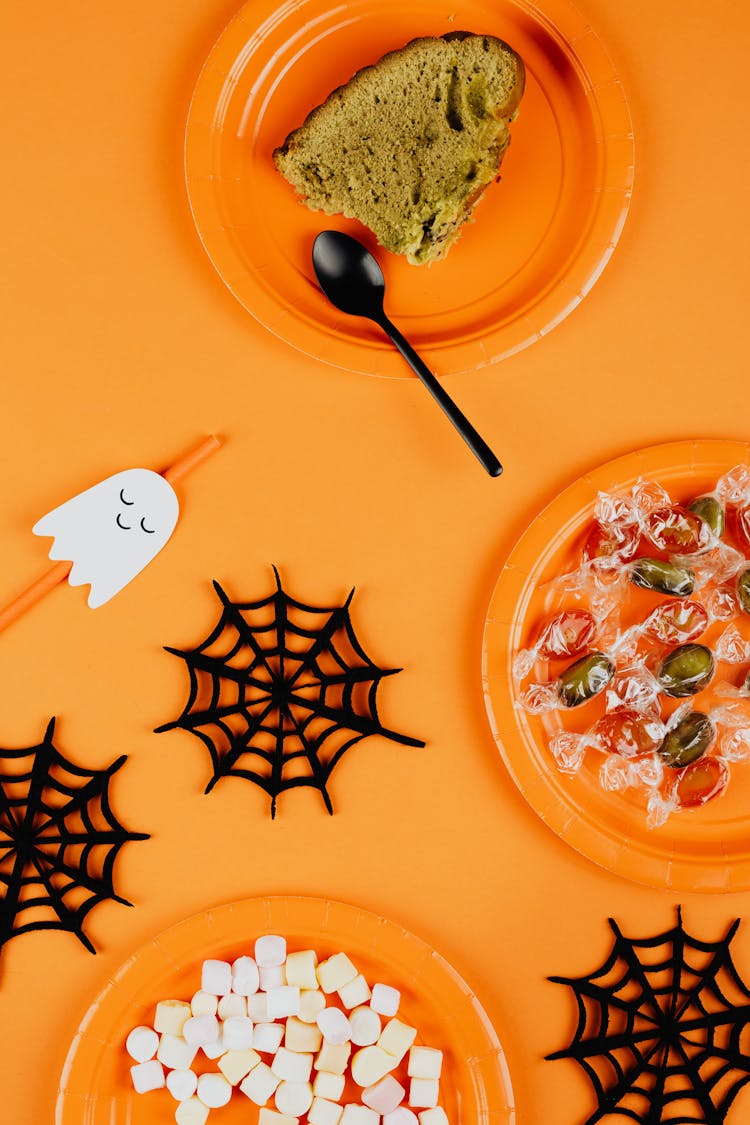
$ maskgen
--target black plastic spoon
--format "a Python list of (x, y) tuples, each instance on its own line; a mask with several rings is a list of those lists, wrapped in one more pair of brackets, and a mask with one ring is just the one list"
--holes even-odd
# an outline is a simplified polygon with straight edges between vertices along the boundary
[(379, 264), (370, 252), (356, 239), (342, 232), (327, 230), (320, 233), (315, 240), (312, 255), (313, 267), (322, 291), (334, 306), (345, 313), (370, 319), (382, 328), (434, 398), (490, 476), (497, 477), (502, 473), (502, 466), (493, 452), (467, 419), (409, 343), (387, 317), (384, 311), (385, 280)]

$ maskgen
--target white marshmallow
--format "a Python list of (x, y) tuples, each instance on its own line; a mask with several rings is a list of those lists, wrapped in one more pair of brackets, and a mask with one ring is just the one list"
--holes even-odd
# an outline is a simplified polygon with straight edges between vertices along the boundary
[(268, 991), (267, 996), (267, 1008), (269, 1017), (275, 1019), (298, 1015), (300, 1007), (300, 991), (298, 987), (282, 986)]
[(347, 984), (338, 990), (338, 994), (341, 1001), (345, 1008), (352, 1009), (366, 1003), (371, 998), (371, 993), (365, 977), (360, 974)]
[(158, 1003), (155, 1011), (154, 1028), (156, 1032), (177, 1035), (182, 1033), (185, 1022), (192, 1015), (190, 1005), (182, 1001), (172, 1000), (166, 1000)]
[(166, 1086), (172, 1096), (176, 1101), (181, 1102), (188, 1100), (195, 1094), (197, 1087), (197, 1076), (193, 1070), (189, 1069), (176, 1069), (169, 1072), (166, 1077)]
[(176, 1125), (205, 1125), (208, 1118), (209, 1112), (208, 1108), (195, 1097), (194, 1097), (180, 1103), (177, 1108), (175, 1114)]
[(254, 1025), (252, 1047), (257, 1051), (265, 1053), (275, 1054), (281, 1044), (284, 1037), (284, 1029), (282, 1025), (273, 1023), (267, 1023)]
[(351, 1044), (347, 1043), (337, 1045), (324, 1043), (315, 1060), (316, 1070), (328, 1072), (338, 1075), (344, 1075), (351, 1053)]
[(137, 1026), (130, 1032), (126, 1040), (126, 1051), (135, 1062), (140, 1063), (147, 1062), (155, 1056), (159, 1045), (159, 1035), (151, 1028), (144, 1026)]
[(392, 1055), (387, 1054), (381, 1047), (364, 1047), (359, 1051), (357, 1051), (352, 1060), (352, 1077), (358, 1086), (373, 1086), (383, 1078), (396, 1066), (396, 1062)]
[(226, 1105), (231, 1100), (232, 1087), (221, 1074), (211, 1073), (199, 1075), (197, 1087), (197, 1096), (204, 1105), (210, 1108), (220, 1108)]
[(131, 1076), (134, 1089), (139, 1094), (147, 1093), (165, 1087), (165, 1078), (163, 1066), (159, 1061), (153, 1059), (130, 1067)]
[(276, 1076), (266, 1064), (262, 1062), (253, 1068), (247, 1077), (240, 1083), (239, 1088), (255, 1105), (264, 1106), (276, 1089), (282, 1079)]
[(351, 1042), (357, 1046), (367, 1046), (375, 1044), (380, 1036), (382, 1027), (379, 1015), (369, 1007), (363, 1006), (357, 1008), (349, 1014), (349, 1020), (351, 1031)]
[(309, 1082), (302, 1082), (282, 1081), (275, 1092), (275, 1105), (280, 1112), (290, 1116), (298, 1117), (306, 1113), (311, 1107), (313, 1100), (312, 1088)]
[(232, 989), (234, 993), (246, 997), (254, 994), (258, 991), (260, 982), (258, 966), (254, 959), (243, 955), (232, 964)]
[(431, 1079), (439, 1079), (441, 1075), (443, 1056), (442, 1051), (433, 1048), (421, 1046), (415, 1046), (409, 1051), (408, 1070), (408, 1077)]
[(296, 1082), (307, 1082), (310, 1078), (313, 1062), (313, 1056), (307, 1053), (302, 1054), (290, 1051), (284, 1047), (280, 1047), (275, 1056), (271, 1065), (271, 1069), (276, 1076), (285, 1081)]
[(361, 1102), (381, 1115), (385, 1115), (392, 1112), (402, 1103), (406, 1093), (405, 1089), (392, 1075), (388, 1075), (379, 1082), (363, 1090)]
[(232, 984), (232, 972), (231, 965), (227, 962), (213, 959), (209, 959), (203, 962), (201, 980), (201, 990), (219, 996), (223, 996), (231, 992)]
[(318, 1027), (312, 1024), (307, 1024), (294, 1017), (290, 1017), (286, 1023), (284, 1045), (291, 1051), (316, 1054), (322, 1045), (322, 1035)]
[(418, 1117), (420, 1125), (449, 1125), (449, 1119), (443, 1108), (438, 1106), (433, 1108), (427, 1109), (419, 1113)]
[(201, 1049), (205, 1057), (213, 1061), (220, 1058), (226, 1052), (227, 1048), (224, 1043), (223, 1036), (220, 1031), (218, 1038), (214, 1041), (210, 1043), (201, 1045)]
[[(416, 1114), (406, 1106), (402, 1105), (388, 1114), (384, 1115), (382, 1125), (419, 1125), (419, 1120)], [(446, 1119), (445, 1125), (449, 1125)]]
[(343, 1114), (340, 1120), (340, 1125), (379, 1125), (379, 1115), (372, 1110), (365, 1106), (351, 1103), (344, 1106)]
[(209, 1015), (216, 1015), (218, 1011), (218, 1005), (219, 1001), (217, 996), (199, 989), (194, 995), (191, 1001), (191, 1008), (192, 1016)]
[(309, 950), (289, 954), (286, 960), (285, 969), (285, 979), (287, 984), (298, 987), (302, 990), (317, 990), (318, 986), (316, 970), (317, 956), (314, 951)]
[(247, 1003), (246, 998), (238, 994), (230, 993), (220, 998), (218, 1002), (217, 1013), (220, 1019), (225, 1020), (236, 1017), (247, 1017)]
[(327, 1043), (335, 1045), (341, 1044), (351, 1041), (351, 1028), (349, 1020), (345, 1014), (336, 1008), (330, 1007), (320, 1012), (317, 1018), (317, 1025)]
[(258, 1125), (299, 1125), (299, 1118), (286, 1115), (265, 1107), (260, 1110), (258, 1118)]
[(412, 1078), (410, 1083), (409, 1098), (409, 1106), (416, 1108), (433, 1108), (437, 1107), (439, 1096), (439, 1085), (438, 1081), (434, 1079)]
[(338, 1103), (319, 1097), (315, 1097), (308, 1114), (308, 1121), (309, 1125), (338, 1125), (343, 1112), (343, 1107)]
[(274, 935), (266, 935), (258, 938), (255, 943), (255, 960), (259, 968), (265, 967), (282, 966), (286, 960), (287, 952), (287, 944), (285, 938)]
[(271, 966), (269, 967), (261, 967), (259, 971), (259, 981), (261, 990), (267, 993), (285, 985), (285, 974), (283, 966)]
[(306, 1023), (316, 1023), (318, 1014), (325, 1008), (326, 1002), (324, 994), (318, 989), (312, 990), (302, 990), (300, 993), (300, 1004), (299, 1019)]
[(417, 1034), (416, 1029), (405, 1024), (397, 1019), (391, 1019), (382, 1032), (378, 1042), (380, 1048), (400, 1062), (414, 1043)]
[(167, 1068), (173, 1070), (186, 1070), (190, 1068), (197, 1052), (197, 1046), (191, 1045), (182, 1037), (173, 1036), (165, 1033), (161, 1038), (157, 1054), (158, 1060)]
[(247, 997), (248, 1010), (248, 1015), (255, 1024), (268, 1023), (273, 1021), (268, 1012), (268, 1006), (267, 993), (259, 992)]
[(201, 1046), (215, 1042), (219, 1037), (219, 1023), (216, 1017), (211, 1015), (203, 1015), (192, 1017), (185, 1022), (183, 1030), (184, 1039), (192, 1046)]
[(259, 1055), (251, 1049), (231, 1050), (222, 1056), (218, 1064), (219, 1069), (227, 1081), (233, 1086), (238, 1085), (261, 1061)]
[(379, 1014), (389, 1018), (395, 1016), (398, 1011), (400, 1003), (401, 995), (397, 989), (383, 984), (378, 983), (373, 986), (372, 993), (372, 997), (370, 1003), (373, 1010)]
[(317, 974), (320, 987), (324, 993), (329, 994), (339, 990), (358, 976), (357, 970), (345, 953), (339, 953), (318, 965)]
[(247, 1016), (229, 1017), (223, 1022), (222, 1036), (225, 1047), (229, 1050), (244, 1050), (252, 1047), (254, 1031), (252, 1022)]
[(343, 1095), (346, 1083), (346, 1079), (344, 1075), (334, 1074), (324, 1071), (318, 1071), (313, 1082), (313, 1093), (316, 1098), (336, 1102), (340, 1100)]

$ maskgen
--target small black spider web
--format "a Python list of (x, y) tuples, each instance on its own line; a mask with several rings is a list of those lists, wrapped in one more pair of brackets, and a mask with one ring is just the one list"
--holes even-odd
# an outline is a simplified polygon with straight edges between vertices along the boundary
[(353, 589), (342, 606), (314, 606), (295, 600), (284, 589), (275, 566), (275, 591), (259, 601), (233, 602), (217, 582), (212, 583), (222, 605), (221, 617), (209, 636), (194, 649), (165, 649), (185, 660), (190, 680), (189, 698), (179, 718), (157, 728), (157, 733), (181, 728), (199, 737), (208, 750), (214, 771), (205, 791), (209, 792), (222, 776), (246, 777), (271, 797), (271, 813), (274, 818), (279, 794), (294, 787), (317, 788), (330, 815), (334, 812), (327, 784), (336, 765), (351, 747), (370, 735), (378, 735), (403, 745), (422, 747), (426, 743), (384, 727), (379, 718), (376, 696), (383, 679), (401, 670), (380, 668), (367, 655), (355, 633), (350, 614)]
[(123, 755), (104, 770), (85, 770), (68, 761), (53, 744), (55, 718), (49, 721), (42, 743), (28, 748), (0, 749), (0, 946), (18, 934), (33, 930), (58, 929), (73, 933), (92, 954), (96, 951), (82, 928), (89, 910), (106, 899), (132, 905), (114, 891), (113, 879), (114, 862), (126, 841), (149, 839), (145, 834), (128, 832), (117, 819), (110, 807), (108, 789), (110, 780), (127, 759)]
[(750, 1080), (750, 993), (735, 968), (730, 947), (740, 923), (738, 918), (720, 941), (707, 943), (686, 933), (679, 908), (676, 927), (654, 937), (636, 940), (625, 938), (614, 919), (608, 920), (616, 941), (606, 962), (592, 975), (578, 978), (552, 977), (548, 979), (572, 988), (579, 1012), (577, 1026), (570, 1047), (547, 1056), (550, 1060), (567, 1058), (575, 1060), (584, 1070), (593, 1085), (598, 1105), (584, 1125), (593, 1125), (607, 1118), (624, 1117), (644, 1125), (721, 1125), (737, 1095)]

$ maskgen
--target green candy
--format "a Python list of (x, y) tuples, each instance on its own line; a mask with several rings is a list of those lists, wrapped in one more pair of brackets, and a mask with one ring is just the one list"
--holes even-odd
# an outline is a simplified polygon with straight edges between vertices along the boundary
[(659, 750), (660, 757), (670, 768), (681, 768), (698, 760), (708, 750), (715, 738), (716, 733), (713, 723), (707, 715), (701, 712), (693, 711), (683, 718), (665, 737)]
[(706, 686), (713, 676), (715, 665), (713, 654), (705, 645), (689, 643), (674, 648), (662, 661), (657, 676), (661, 690), (666, 694), (678, 698), (696, 694)]
[(678, 597), (687, 597), (694, 591), (695, 577), (693, 570), (687, 566), (655, 558), (640, 558), (633, 564), (630, 575), (630, 580), (639, 587)]
[(714, 496), (708, 495), (696, 498), (688, 505), (688, 509), (706, 523), (715, 536), (719, 538), (723, 535), (725, 528), (725, 512), (719, 501)]
[(578, 659), (563, 672), (558, 681), (558, 695), (564, 706), (570, 708), (583, 704), (601, 692), (614, 676), (615, 668), (611, 661), (603, 654), (596, 652)]
[(746, 614), (750, 614), (750, 569), (746, 569), (739, 577), (737, 587), (738, 598), (742, 609)]

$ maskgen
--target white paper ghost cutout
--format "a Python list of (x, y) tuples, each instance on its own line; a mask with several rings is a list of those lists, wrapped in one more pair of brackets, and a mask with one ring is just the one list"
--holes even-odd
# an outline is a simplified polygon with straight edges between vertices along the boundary
[(147, 469), (137, 468), (119, 472), (76, 496), (41, 518), (33, 527), (33, 534), (40, 536), (55, 536), (48, 557), (53, 560), (70, 560), (73, 564), (68, 580), (71, 586), (90, 584), (88, 607), (96, 608), (106, 603), (136, 576), (153, 559), (169, 540), (177, 521), (179, 506), (175, 491), (162, 475)]

